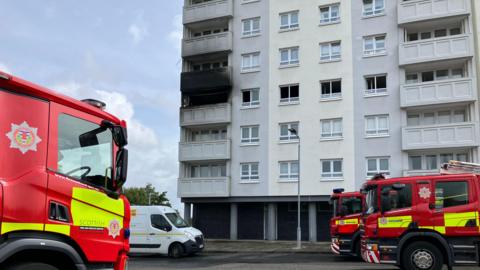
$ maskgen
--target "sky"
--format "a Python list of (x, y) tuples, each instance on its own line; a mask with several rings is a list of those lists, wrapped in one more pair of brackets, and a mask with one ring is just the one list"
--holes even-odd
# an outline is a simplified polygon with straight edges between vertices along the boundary
[(92, 98), (106, 102), (108, 111), (127, 121), (129, 137), (129, 168), (126, 186), (143, 186), (147, 183), (151, 183), (160, 191), (168, 191), (167, 196), (177, 210), (182, 207), (177, 195), (179, 123), (178, 122), (180, 101), (179, 76), (181, 69), (180, 45), (182, 33), (181, 17), (183, 1), (177, 0), (146, 0), (138, 1), (116, 0), (84, 0), (80, 1), (68, 0), (18, 0), (12, 1), (0, 0), (0, 69), (24, 79), (79, 99)]

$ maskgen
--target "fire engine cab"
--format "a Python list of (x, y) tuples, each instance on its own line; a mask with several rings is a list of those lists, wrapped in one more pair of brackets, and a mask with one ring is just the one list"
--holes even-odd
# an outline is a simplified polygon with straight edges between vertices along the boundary
[(344, 192), (344, 189), (334, 189), (331, 198), (331, 202), (333, 206), (333, 216), (330, 221), (331, 245), (331, 249), (334, 254), (341, 255), (349, 255), (360, 256), (360, 243), (361, 237), (359, 227), (361, 217), (363, 210), (363, 195), (359, 192)]
[(479, 216), (480, 206), (480, 165), (465, 162), (452, 161), (444, 165), (440, 175), (406, 177), (383, 180), (373, 180), (365, 183), (362, 190), (366, 196), (366, 210), (362, 219), (361, 229), (363, 233), (362, 242), (362, 256), (365, 261), (372, 263), (386, 263), (395, 264), (404, 269), (423, 269), (440, 270), (445, 263), (449, 269), (457, 265), (479, 266), (480, 224)]
[(126, 180), (128, 151), (124, 148), (127, 143), (126, 123), (102, 110), (105, 104), (95, 100), (78, 101), (4, 73), (0, 72), (0, 246), (0, 269), (13, 270), (65, 270), (108, 269), (123, 270), (128, 267), (130, 207), (128, 200), (121, 194), (121, 189)]

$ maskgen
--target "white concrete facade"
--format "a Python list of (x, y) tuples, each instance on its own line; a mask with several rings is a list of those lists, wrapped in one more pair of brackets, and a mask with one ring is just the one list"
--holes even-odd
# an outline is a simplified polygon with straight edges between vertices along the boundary
[[(385, 172), (390, 177), (431, 174), (439, 170), (440, 163), (450, 158), (479, 162), (479, 112), (477, 75), (480, 63), (478, 59), (480, 37), (478, 19), (480, 5), (472, 0), (374, 0), (370, 7), (367, 1), (333, 0), (185, 0), (183, 58), (183, 72), (199, 70), (202, 63), (225, 60), (231, 71), (231, 86), (224, 101), (213, 101), (211, 92), (207, 104), (192, 104), (193, 95), (182, 90), (185, 102), (180, 110), (181, 118), (179, 197), (190, 206), (199, 203), (235, 203), (235, 214), (242, 211), (241, 203), (264, 203), (264, 238), (278, 239), (277, 202), (294, 202), (297, 191), (296, 168), (298, 140), (281, 138), (282, 125), (298, 127), (301, 147), (300, 177), (302, 198), (311, 204), (304, 210), (309, 213), (310, 236), (316, 239), (319, 232), (314, 231), (317, 202), (326, 203), (333, 188), (343, 188), (348, 191), (358, 190), (365, 180), (377, 172)], [(322, 85), (341, 81), (341, 94), (322, 95)], [(243, 91), (253, 90), (259, 98), (253, 103), (245, 103)], [(208, 136), (198, 141), (191, 139), (203, 132)], [(229, 235), (239, 233), (232, 222)], [(329, 6), (330, 17), (321, 17)], [(281, 96), (282, 90), (291, 94), (286, 98)], [(224, 129), (227, 135), (218, 137), (219, 132)], [(332, 169), (340, 163), (341, 171)], [(222, 28), (221, 33), (212, 31)]]

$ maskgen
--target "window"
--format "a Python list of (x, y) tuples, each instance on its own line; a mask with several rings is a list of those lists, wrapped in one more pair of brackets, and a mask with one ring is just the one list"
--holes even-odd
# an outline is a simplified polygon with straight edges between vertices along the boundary
[(435, 203), (436, 209), (440, 209), (450, 207), (465, 205), (469, 204), (469, 194), (468, 183), (465, 181), (453, 181), (449, 182), (437, 182), (435, 188)]
[(171, 213), (165, 213), (165, 215), (172, 224), (177, 228), (183, 228), (190, 227), (189, 225), (178, 213), (174, 212), (169, 212)]
[(390, 174), (389, 167), (389, 157), (379, 157), (377, 158), (367, 158), (367, 178), (370, 178), (377, 174), (381, 173), (382, 174), (388, 175)]
[(464, 153), (456, 153), (458, 154), (450, 153), (445, 153), (441, 154), (431, 154), (423, 155), (419, 154), (415, 155), (409, 155), (409, 170), (416, 170), (420, 171), (421, 170), (436, 171), (442, 165), (453, 159), (457, 160), (462, 161), (468, 162), (468, 155)]
[(257, 106), (260, 104), (259, 97), (259, 88), (255, 88), (253, 89), (248, 89), (242, 90), (242, 107), (250, 107)]
[(258, 18), (253, 18), (242, 20), (242, 35), (245, 36), (251, 36), (255, 35), (260, 34), (260, 17), (256, 17)]
[(321, 129), (322, 127), (321, 135), (322, 139), (337, 138), (341, 138), (343, 135), (342, 124), (342, 120), (341, 118), (339, 119), (333, 119), (321, 120)]
[(241, 180), (243, 181), (248, 180), (246, 181), (258, 180), (259, 178), (259, 163), (242, 163), (241, 165), (240, 163), (241, 171)]
[(407, 36), (407, 42), (411, 42), (419, 40), (426, 40), (434, 38), (438, 38), (445, 37), (450, 35), (451, 36), (462, 34), (462, 28), (460, 27), (452, 27), (454, 28), (446, 29), (436, 29), (428, 31), (420, 32), (412, 32), (408, 31)]
[(407, 116), (407, 126), (430, 125), (439, 125), (457, 123), (463, 123), (468, 121), (466, 109), (458, 108), (460, 109), (445, 110), (433, 112), (415, 113), (409, 113)]
[(280, 103), (295, 103), (299, 101), (299, 86), (298, 84), (296, 85), (292, 85), (280, 86)]
[(299, 170), (298, 161), (287, 161), (285, 162), (279, 162), (280, 172), (280, 180), (284, 180), (289, 181), (294, 180), (298, 180), (299, 172)]
[(226, 140), (227, 138), (227, 130), (223, 128), (219, 128), (215, 129), (211, 129), (193, 130), (191, 134), (192, 134), (191, 141), (194, 142), (211, 141)]
[(435, 30), (434, 33), (435, 38), (442, 37), (448, 36), (447, 35), (447, 29), (437, 29), (439, 30)]
[(323, 160), (321, 161), (322, 167), (322, 173), (321, 175), (322, 179), (338, 179), (343, 177), (342, 160), (340, 159), (336, 159), (334, 160)]
[(60, 114), (58, 118), (58, 149), (57, 172), (76, 179), (84, 181), (95, 186), (104, 187), (106, 186), (113, 189), (112, 174), (113, 159), (112, 132), (108, 129), (101, 129), (99, 125), (79, 118), (64, 114)]
[(367, 17), (368, 16), (372, 16), (376, 15), (383, 14), (385, 10), (385, 5), (384, 0), (363, 0), (363, 16)]
[(161, 230), (166, 231), (168, 227), (171, 227), (170, 223), (167, 221), (163, 215), (155, 214), (157, 215), (151, 215), (150, 217), (151, 221), (151, 225), (153, 228)]
[(321, 82), (321, 99), (327, 99), (338, 98), (342, 96), (341, 87), (341, 80), (332, 80), (330, 81), (325, 81)]
[(320, 44), (321, 52), (321, 56), (320, 60), (323, 62), (333, 61), (342, 59), (341, 58), (341, 44), (338, 40), (338, 42), (333, 42)]
[(385, 75), (380, 75), (376, 76), (372, 76), (366, 77), (367, 90), (365, 91), (365, 95), (369, 96), (380, 95), (385, 94), (387, 91), (387, 76)]
[(386, 37), (385, 35), (381, 35), (379, 36), (365, 37), (364, 40), (364, 56), (382, 55), (386, 53), (386, 47), (385, 43)]
[(298, 132), (296, 133), (299, 134), (299, 124), (297, 123), (282, 123), (284, 124), (280, 124), (280, 141), (285, 141), (298, 140), (298, 139), (297, 135), (294, 134), (289, 131), (289, 129), (294, 129)]
[(190, 177), (193, 178), (208, 178), (212, 177), (213, 178), (226, 177), (226, 165), (224, 164), (204, 164), (202, 165), (191, 165), (190, 168)]
[(249, 126), (245, 127), (241, 127), (241, 143), (243, 144), (247, 144), (258, 143), (259, 141), (259, 126)]
[(280, 64), (281, 66), (290, 65), (294, 65), (299, 64), (299, 47), (294, 47), (290, 48), (280, 49)]
[(418, 73), (407, 73), (406, 76), (406, 82), (407, 84), (411, 84), (420, 83), (419, 78), (421, 78), (421, 82), (428, 82), (445, 80), (463, 78), (464, 76), (464, 72), (463, 68), (455, 68), (451, 69), (444, 69), (432, 71), (425, 71)]
[(297, 11), (291, 11), (293, 12), (289, 12), (280, 14), (280, 21), (281, 21), (280, 25), (280, 29), (283, 30), (291, 29), (295, 29), (299, 27), (299, 12)]
[(253, 71), (257, 71), (260, 67), (260, 52), (254, 52), (256, 53), (243, 54), (242, 57), (242, 66), (241, 68), (243, 72)]
[(381, 191), (382, 209), (384, 212), (395, 210), (411, 207), (412, 205), (412, 186), (409, 184), (405, 184), (403, 188), (398, 190), (393, 188), (393, 186), (383, 186)]
[(336, 4), (328, 6), (320, 7), (320, 18), (321, 16), (320, 23), (322, 24), (326, 24), (330, 23), (339, 22), (340, 21), (340, 17), (339, 4)]
[(385, 136), (389, 134), (389, 116), (387, 115), (375, 115), (373, 116), (367, 116), (365, 117), (366, 121), (366, 133), (367, 137), (374, 136)]

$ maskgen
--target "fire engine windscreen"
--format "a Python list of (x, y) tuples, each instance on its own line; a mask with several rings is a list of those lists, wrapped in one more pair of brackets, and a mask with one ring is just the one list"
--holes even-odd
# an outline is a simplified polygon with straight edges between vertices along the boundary
[(88, 121), (65, 114), (60, 114), (58, 121), (58, 158), (57, 169), (59, 173), (84, 181), (95, 186), (108, 188), (111, 185), (113, 168), (113, 140), (111, 131), (109, 129)]
[(360, 198), (356, 197), (342, 197), (340, 201), (340, 207), (337, 207), (336, 210), (337, 211), (336, 216), (342, 216), (355, 214), (363, 212), (362, 211), (362, 202)]

